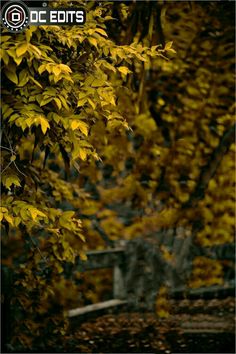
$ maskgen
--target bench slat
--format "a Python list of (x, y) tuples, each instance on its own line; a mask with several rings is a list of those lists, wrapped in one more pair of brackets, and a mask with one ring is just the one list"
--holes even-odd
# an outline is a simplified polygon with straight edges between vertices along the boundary
[(82, 261), (78, 258), (76, 262), (78, 267), (80, 271), (84, 271), (89, 270), (107, 268), (112, 268), (117, 265), (122, 265), (124, 262), (124, 248), (120, 247), (119, 248), (117, 247), (118, 248), (109, 249), (105, 250), (91, 251), (86, 252), (87, 257), (87, 261)]
[(92, 312), (119, 306), (127, 304), (127, 301), (117, 299), (114, 299), (110, 300), (98, 303), (85, 306), (81, 308), (79, 308), (73, 309), (68, 311), (68, 317), (73, 317), (86, 314)]

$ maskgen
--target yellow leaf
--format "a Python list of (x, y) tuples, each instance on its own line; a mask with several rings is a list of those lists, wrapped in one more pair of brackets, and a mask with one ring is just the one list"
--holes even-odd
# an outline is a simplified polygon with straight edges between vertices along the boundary
[(69, 110), (70, 109), (67, 103), (65, 98), (61, 95), (59, 95), (60, 99), (62, 103), (62, 104), (66, 110)]
[(4, 207), (0, 207), (0, 211), (3, 213), (8, 212), (8, 209)]
[(60, 67), (62, 71), (69, 73), (72, 73), (72, 71), (68, 65), (63, 64), (59, 64), (59, 68)]
[(43, 216), (41, 217), (47, 218), (46, 214), (45, 214), (39, 210), (37, 210), (38, 216)]
[(157, 315), (162, 318), (168, 318), (170, 314), (169, 313), (168, 311), (164, 309), (161, 309), (157, 311)]
[(54, 98), (54, 100), (58, 108), (61, 109), (62, 104), (61, 103), (60, 99), (58, 98)]
[(21, 218), (20, 217), (16, 217), (14, 220), (15, 227), (17, 227), (21, 222)]
[(119, 66), (121, 67), (118, 67), (118, 71), (119, 71), (124, 74), (127, 75), (128, 73), (132, 73), (132, 71), (130, 71), (128, 67), (123, 66)]
[(3, 213), (1, 211), (0, 213), (0, 223), (2, 221), (3, 217)]
[(167, 50), (171, 48), (173, 43), (173, 41), (169, 41), (171, 42), (167, 42), (165, 45), (165, 48), (163, 49)]
[(78, 235), (80, 239), (84, 242), (86, 241), (86, 240), (83, 234), (79, 233), (79, 235)]
[(67, 218), (65, 219), (72, 218), (74, 216), (75, 212), (76, 211), (65, 211), (62, 216), (62, 217)]
[(29, 211), (31, 215), (33, 220), (34, 220), (37, 218), (38, 212), (37, 214), (38, 210), (34, 208), (30, 208)]
[(99, 87), (104, 86), (105, 82), (105, 80), (103, 79), (96, 79), (92, 82), (91, 86), (94, 87)]
[(5, 185), (5, 187), (8, 189), (10, 189), (12, 185), (19, 186), (21, 186), (19, 178), (15, 175), (15, 176), (14, 175), (6, 177), (6, 179), (3, 179), (5, 180), (1, 182)]
[(61, 69), (57, 66), (54, 66), (53, 68), (53, 72), (55, 75), (56, 76), (57, 76), (61, 73)]
[(23, 56), (19, 57), (15, 57), (13, 58), (15, 62), (17, 65), (18, 67), (22, 61), (23, 57)]
[(179, 201), (183, 203), (188, 201), (189, 197), (189, 194), (187, 193), (181, 193), (178, 197)]
[(34, 55), (38, 58), (40, 58), (40, 57), (42, 53), (40, 49), (36, 46), (31, 44), (30, 42), (28, 45), (30, 50), (33, 51)]
[(172, 53), (176, 53), (176, 52), (172, 47), (173, 41), (169, 41), (171, 42), (166, 43), (164, 50), (174, 52)]
[(59, 222), (59, 223), (62, 227), (67, 229), (71, 231), (71, 221), (67, 221), (66, 218), (60, 217)]
[(17, 57), (20, 57), (21, 56), (27, 51), (28, 47), (28, 43), (26, 42), (22, 44), (17, 47), (16, 52)]
[(73, 120), (71, 124), (72, 131), (73, 130), (74, 130), (78, 128), (79, 128), (79, 129), (83, 134), (87, 136), (88, 134), (88, 127), (86, 123), (80, 120), (81, 121), (77, 120)]
[(102, 29), (100, 28), (96, 28), (96, 32), (97, 32), (101, 34), (106, 37), (108, 37), (107, 33)]
[(37, 27), (35, 26), (30, 26), (30, 28), (26, 30), (25, 31), (26, 38), (27, 42), (30, 42), (31, 36), (32, 38), (32, 33), (37, 30)]
[(94, 46), (97, 48), (97, 43), (96, 39), (92, 37), (88, 37), (89, 42)]
[(79, 256), (82, 261), (86, 261), (87, 259), (87, 255), (83, 252), (79, 252)]
[(14, 224), (13, 219), (10, 215), (6, 214), (8, 215), (4, 214), (4, 216), (5, 220), (13, 226)]
[(83, 161), (86, 160), (87, 154), (86, 150), (84, 149), (80, 149), (78, 154), (79, 156)]
[(78, 100), (77, 107), (83, 106), (87, 101), (87, 98), (82, 98), (84, 99)]
[(31, 215), (33, 220), (35, 220), (38, 216), (45, 217), (47, 216), (42, 212), (36, 208), (32, 207), (29, 207), (28, 209)]
[(46, 69), (46, 64), (42, 64), (38, 69), (39, 74), (41, 75)]
[(47, 129), (50, 129), (50, 126), (48, 122), (45, 118), (41, 116), (39, 119), (40, 121), (41, 129), (44, 135), (45, 134), (46, 134)]
[(79, 121), (73, 120), (71, 124), (71, 128), (72, 130), (76, 130), (77, 129), (79, 125)]
[(91, 105), (94, 110), (96, 109), (96, 104), (93, 102), (95, 101), (93, 101), (89, 98), (88, 97), (88, 101), (90, 105)]

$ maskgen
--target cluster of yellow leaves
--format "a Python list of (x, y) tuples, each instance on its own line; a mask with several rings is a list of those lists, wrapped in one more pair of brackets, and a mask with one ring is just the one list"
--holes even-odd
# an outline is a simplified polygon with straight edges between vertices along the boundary
[(165, 318), (169, 317), (170, 313), (170, 303), (169, 303), (167, 298), (168, 290), (165, 286), (162, 286), (159, 290), (156, 300), (155, 306), (156, 312), (157, 315), (161, 318)]
[[(33, 223), (38, 223), (43, 219), (47, 218), (47, 216), (41, 211), (35, 207), (33, 205), (23, 201), (19, 200), (18, 202), (16, 199), (15, 201), (13, 197), (7, 197), (6, 199), (2, 201), (4, 206), (1, 207), (0, 218), (2, 220), (6, 219), (5, 220), (13, 226), (16, 227), (22, 222), (24, 223), (26, 222), (30, 224)], [(11, 207), (9, 210), (7, 206), (11, 203)]]
[(223, 267), (221, 263), (219, 261), (206, 258), (207, 257), (196, 257), (193, 262), (193, 266), (194, 266), (191, 277), (189, 281), (189, 286), (192, 288), (207, 287), (207, 286), (223, 284)]
[[(104, 138), (106, 128), (103, 122), (91, 129), (91, 138), (94, 145), (99, 144), (99, 153), (105, 163), (112, 167), (107, 182), (101, 171), (97, 171), (96, 166), (81, 165), (81, 173), (90, 178), (98, 190), (100, 199), (87, 207), (81, 205), (81, 209), (88, 210), (95, 215), (96, 210), (116, 205), (118, 212), (103, 219), (102, 224), (111, 239), (119, 232), (128, 239), (139, 236), (154, 235), (158, 229), (170, 227), (176, 223), (192, 230), (193, 222), (198, 220), (198, 224), (202, 224), (202, 228), (196, 235), (197, 242), (203, 247), (233, 242), (235, 233), (234, 216), (234, 193), (233, 189), (235, 165), (232, 146), (222, 160), (208, 186), (202, 199), (194, 207), (181, 210), (182, 205), (188, 202), (198, 183), (202, 170), (206, 169), (212, 158), (212, 154), (219, 144), (223, 135), (234, 122), (234, 117), (232, 67), (234, 59), (232, 45), (228, 45), (224, 36), (219, 37), (208, 34), (202, 39), (198, 28), (203, 31), (209, 19), (204, 8), (196, 4), (192, 13), (186, 3), (170, 4), (165, 5), (166, 13), (164, 33), (167, 41), (165, 48), (172, 56), (172, 42), (168, 42), (169, 37), (173, 42), (178, 54), (169, 61), (161, 61), (159, 56), (154, 57), (149, 73), (150, 63), (143, 61), (143, 66), (136, 62), (134, 72), (138, 78), (136, 91), (121, 89), (118, 105), (123, 107), (123, 114), (132, 130), (129, 134), (129, 139), (125, 136), (119, 136), (119, 149), (117, 145), (117, 136), (112, 132)], [(208, 278), (195, 283), (194, 287), (223, 283), (223, 272), (220, 261), (214, 261), (215, 272), (210, 273)], [(156, 122), (149, 110), (151, 101), (146, 92), (153, 88), (157, 94), (155, 106), (163, 122)], [(128, 226), (123, 223), (123, 214), (118, 208), (128, 210), (132, 209), (134, 216), (129, 218)], [(173, 256), (170, 250), (162, 246), (162, 252), (165, 259), (171, 262)], [(97, 239), (97, 233), (88, 226), (88, 233), (100, 248), (101, 244)], [(222, 31), (227, 31), (222, 24), (216, 24), (211, 16), (212, 28), (220, 26)], [(133, 161), (129, 171), (125, 165), (129, 159)], [(202, 268), (201, 263), (195, 262), (194, 269)], [(121, 56), (121, 52), (112, 51), (117, 59)], [(223, 70), (220, 74), (216, 67), (216, 63)], [(160, 181), (165, 186), (159, 191)], [(223, 58), (227, 51), (229, 59)], [(167, 129), (169, 133), (169, 142), (166, 134)], [(176, 22), (171, 20), (176, 17)]]

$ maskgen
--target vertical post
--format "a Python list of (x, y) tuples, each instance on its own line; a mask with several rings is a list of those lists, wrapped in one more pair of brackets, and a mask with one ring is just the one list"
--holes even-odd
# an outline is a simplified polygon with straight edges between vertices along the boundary
[(126, 295), (125, 286), (124, 271), (120, 265), (115, 265), (113, 269), (113, 295), (115, 299), (125, 299)]

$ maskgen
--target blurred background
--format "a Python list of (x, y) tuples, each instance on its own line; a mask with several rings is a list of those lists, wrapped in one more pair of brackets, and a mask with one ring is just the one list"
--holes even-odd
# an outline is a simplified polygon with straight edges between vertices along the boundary
[[(32, 26), (23, 34), (3, 33), (3, 128), (1, 144), (2, 150), (2, 228), (3, 310), (7, 353), (16, 350), (49, 350), (90, 352), (109, 349), (135, 351), (148, 350), (169, 353), (163, 338), (176, 320), (191, 322), (195, 315), (200, 328), (213, 325), (220, 322), (220, 334), (232, 330), (234, 321), (235, 261), (235, 95), (234, 87), (235, 5), (233, 1), (120, 1), (108, 2), (58, 1), (47, 4), (53, 7), (84, 6), (88, 15), (85, 27)], [(99, 318), (94, 326), (89, 324), (76, 332), (68, 333), (69, 323), (67, 316), (69, 310), (108, 301), (115, 297), (126, 302), (122, 311), (133, 311), (129, 316)], [(128, 327), (139, 322), (141, 327), (131, 335), (141, 338), (139, 344), (128, 343), (129, 335), (120, 334), (120, 344), (113, 348), (111, 337), (101, 340), (101, 332), (117, 334), (130, 317)], [(222, 342), (228, 343), (228, 351), (234, 350), (232, 336), (223, 339), (215, 351), (220, 353)], [(154, 335), (145, 342), (144, 332)], [(152, 331), (158, 326), (158, 336)], [(119, 256), (110, 256), (117, 250)], [(96, 251), (101, 254), (95, 260)], [(111, 250), (108, 256), (104, 250)]]

